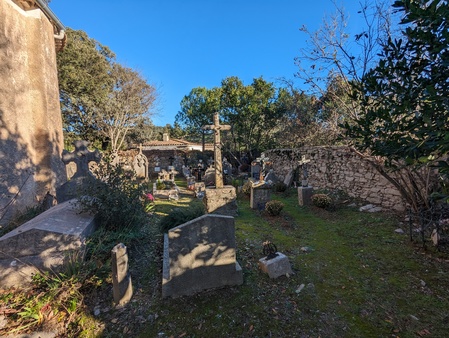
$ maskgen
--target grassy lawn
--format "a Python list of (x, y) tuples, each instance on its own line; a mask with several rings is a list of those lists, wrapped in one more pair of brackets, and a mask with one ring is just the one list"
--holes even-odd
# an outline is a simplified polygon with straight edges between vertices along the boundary
[[(142, 327), (139, 337), (345, 337), (446, 337), (449, 329), (449, 282), (448, 259), (429, 252), (423, 252), (410, 243), (408, 237), (394, 232), (398, 223), (394, 215), (361, 213), (356, 208), (340, 207), (334, 212), (298, 206), (296, 193), (289, 195), (273, 195), (274, 199), (280, 200), (286, 205), (280, 216), (271, 217), (249, 208), (249, 201), (245, 198), (239, 198), (239, 215), (236, 219), (237, 258), (243, 269), (245, 283), (241, 286), (205, 292), (195, 296), (161, 300), (160, 289), (153, 294), (147, 313), (152, 320)], [(258, 261), (262, 256), (262, 244), (266, 239), (274, 242), (279, 250), (289, 257), (294, 273), (291, 277), (283, 276), (273, 280), (258, 270)]]
[[(76, 276), (60, 281), (52, 277), (45, 282), (53, 287), (49, 289), (63, 300), (75, 293), (70, 309), (63, 304), (58, 312), (43, 312), (56, 297), (47, 298), (39, 288), (19, 294), (6, 290), (0, 290), (0, 335), (8, 333), (10, 327), (17, 328), (15, 333), (51, 329), (50, 323), (63, 332), (57, 337), (327, 337), (447, 337), (449, 330), (449, 257), (430, 248), (426, 251), (410, 241), (408, 235), (395, 233), (399, 223), (396, 215), (385, 213), (361, 213), (358, 209), (341, 205), (331, 212), (314, 207), (298, 207), (296, 191), (293, 189), (282, 194), (273, 194), (271, 198), (281, 201), (285, 206), (280, 216), (269, 216), (264, 212), (249, 208), (249, 197), (238, 197), (239, 214), (236, 218), (237, 259), (243, 269), (244, 284), (239, 286), (207, 291), (191, 297), (161, 299), (162, 265), (162, 236), (158, 229), (158, 223), (175, 208), (192, 208), (192, 204), (202, 204), (191, 192), (183, 191), (178, 201), (157, 200), (154, 214), (147, 225), (132, 233), (125, 233), (113, 239), (106, 233), (99, 233), (95, 242), (105, 256), (84, 263), (88, 265), (96, 264), (95, 275), (86, 280)], [(129, 249), (129, 260), (134, 292), (131, 302), (126, 307), (118, 308), (113, 307), (109, 262), (110, 251), (117, 241), (125, 243)], [(262, 242), (271, 240), (290, 260), (294, 274), (272, 279), (258, 269), (258, 260), (263, 257)], [(24, 321), (3, 327), (8, 312)], [(34, 294), (34, 301), (25, 301)]]

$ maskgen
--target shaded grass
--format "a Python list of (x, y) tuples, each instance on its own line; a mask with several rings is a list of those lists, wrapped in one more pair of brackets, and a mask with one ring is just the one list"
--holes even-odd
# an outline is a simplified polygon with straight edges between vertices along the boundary
[[(286, 204), (282, 213), (279, 217), (270, 217), (258, 211), (251, 210), (247, 199), (239, 199), (239, 215), (236, 220), (237, 258), (243, 268), (244, 282), (242, 286), (210, 291), (191, 297), (161, 300), (159, 294), (153, 298), (147, 313), (157, 316), (156, 320), (142, 330), (140, 337), (166, 336), (203, 337), (385, 337), (391, 336), (412, 337), (423, 335), (431, 337), (444, 337), (449, 329), (449, 285), (448, 260), (436, 259), (415, 249), (404, 235), (399, 235), (394, 232), (397, 222), (394, 215), (361, 213), (356, 210), (343, 207), (334, 212), (297, 206), (297, 197), (294, 193), (272, 196)], [(266, 240), (272, 240), (281, 252), (288, 256), (295, 275), (272, 280), (258, 270), (258, 261), (262, 256), (262, 243)]]

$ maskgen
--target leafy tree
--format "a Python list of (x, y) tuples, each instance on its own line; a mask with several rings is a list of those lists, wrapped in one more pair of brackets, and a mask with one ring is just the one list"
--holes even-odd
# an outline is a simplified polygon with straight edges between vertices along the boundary
[(79, 138), (86, 139), (90, 141), (101, 141), (110, 145), (112, 151), (119, 149), (124, 143), (127, 133), (137, 126), (141, 126), (149, 116), (156, 99), (156, 90), (137, 72), (115, 62), (115, 56), (110, 50), (93, 39), (89, 38), (85, 32), (67, 29), (68, 42), (62, 53), (58, 54), (59, 81), (61, 102), (64, 125), (65, 139), (69, 142)]
[(181, 109), (175, 117), (175, 124), (184, 128), (189, 140), (197, 142), (203, 142), (206, 131), (202, 129), (202, 126), (211, 124), (213, 120), (213, 114), (221, 109), (220, 104), (221, 88), (215, 88), (209, 89), (202, 87), (192, 88), (189, 94), (182, 99), (181, 104)]
[(115, 55), (107, 47), (88, 37), (86, 33), (82, 31), (78, 31), (67, 28), (66, 32), (67, 36), (67, 43), (63, 51), (57, 54), (58, 75), (62, 115), (63, 117), (65, 138), (66, 142), (71, 143), (74, 139), (82, 138), (93, 142), (97, 137), (98, 126), (95, 119), (98, 109), (107, 99), (109, 91), (113, 83), (113, 80), (110, 75), (112, 62), (115, 60)]
[[(447, 1), (419, 1), (403, 0), (394, 2), (394, 8), (403, 13), (402, 26), (402, 39), (389, 39), (382, 50), (380, 62), (363, 77), (360, 85), (356, 85), (356, 98), (362, 102), (364, 113), (356, 120), (354, 125), (346, 125), (348, 135), (354, 139), (359, 149), (368, 149), (375, 155), (384, 156), (389, 164), (404, 165), (416, 165), (447, 157), (449, 150), (449, 53), (448, 45), (449, 39), (449, 6)], [(448, 172), (449, 164), (441, 160), (436, 163), (440, 170)], [(416, 203), (415, 209), (428, 202), (424, 193)], [(412, 193), (415, 194), (417, 189), (413, 189)]]
[(254, 79), (251, 85), (245, 86), (238, 77), (229, 77), (222, 81), (221, 109), (224, 121), (232, 126), (233, 149), (249, 153), (251, 158), (263, 150), (276, 146), (272, 137), (274, 132), (278, 127), (277, 121), (284, 114), (276, 104), (278, 93), (273, 83), (265, 81), (262, 77)]

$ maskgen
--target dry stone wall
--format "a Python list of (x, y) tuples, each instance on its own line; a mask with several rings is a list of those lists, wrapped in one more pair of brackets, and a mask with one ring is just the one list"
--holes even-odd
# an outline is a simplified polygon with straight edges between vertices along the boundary
[(283, 179), (289, 171), (298, 167), (298, 162), (304, 154), (310, 161), (308, 164), (309, 184), (316, 189), (339, 189), (345, 192), (352, 197), (360, 198), (368, 202), (388, 209), (401, 210), (405, 210), (405, 203), (401, 196), (400, 192), (367, 161), (347, 147), (339, 146), (327, 146), (323, 147), (304, 147), (296, 149), (276, 149), (267, 151), (263, 154), (269, 158), (275, 172), (279, 178)]

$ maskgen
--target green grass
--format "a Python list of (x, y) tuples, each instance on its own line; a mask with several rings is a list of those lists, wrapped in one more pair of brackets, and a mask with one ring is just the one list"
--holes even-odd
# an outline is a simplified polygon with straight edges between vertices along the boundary
[[(157, 319), (141, 331), (139, 337), (173, 336), (196, 337), (328, 337), (416, 337), (424, 334), (430, 337), (445, 337), (449, 328), (449, 281), (448, 262), (418, 251), (408, 240), (407, 236), (396, 234), (397, 221), (393, 215), (361, 213), (354, 209), (340, 207), (333, 213), (316, 208), (298, 207), (295, 193), (272, 196), (286, 204), (283, 211), (279, 217), (268, 217), (264, 214), (250, 209), (248, 199), (239, 199), (239, 215), (236, 219), (237, 258), (243, 268), (244, 282), (242, 286), (210, 291), (191, 297), (161, 300), (159, 294), (153, 298), (148, 313), (158, 314)], [(273, 240), (279, 250), (288, 256), (294, 271), (293, 275), (272, 280), (258, 270), (258, 261), (262, 256), (262, 243), (266, 240)], [(302, 252), (301, 247), (309, 247), (312, 251)], [(297, 291), (301, 284), (306, 285), (301, 291)]]
[[(192, 203), (202, 203), (190, 195), (181, 195), (179, 201), (157, 200), (155, 216), (149, 224), (141, 229), (138, 238), (130, 248), (130, 265), (135, 293), (131, 302), (123, 310), (111, 307), (112, 297), (108, 278), (102, 277), (102, 288), (82, 287), (84, 300), (99, 299), (76, 310), (97, 323), (95, 327), (101, 329), (100, 337), (364, 337), (446, 337), (449, 329), (449, 258), (431, 249), (424, 251), (410, 242), (408, 236), (395, 233), (398, 222), (395, 216), (387, 213), (362, 213), (353, 208), (338, 206), (333, 213), (316, 207), (298, 207), (296, 192), (290, 190), (281, 194), (273, 194), (272, 199), (281, 200), (285, 207), (279, 216), (270, 216), (249, 207), (249, 198), (242, 195), (238, 198), (239, 214), (236, 218), (237, 259), (243, 268), (244, 285), (203, 292), (191, 297), (161, 299), (162, 235), (157, 233), (157, 218), (163, 218), (175, 208), (189, 208)], [(258, 269), (258, 260), (263, 257), (262, 242), (271, 240), (288, 257), (293, 269), (293, 275), (271, 279)], [(93, 307), (100, 302), (107, 311), (92, 319)], [(106, 235), (102, 235), (101, 247), (110, 247)], [(91, 331), (79, 332), (79, 336), (91, 336)], [(5, 293), (1, 295), (6, 299), (10, 295)]]

